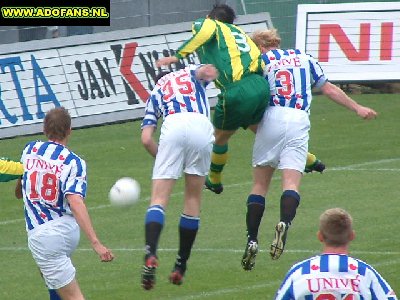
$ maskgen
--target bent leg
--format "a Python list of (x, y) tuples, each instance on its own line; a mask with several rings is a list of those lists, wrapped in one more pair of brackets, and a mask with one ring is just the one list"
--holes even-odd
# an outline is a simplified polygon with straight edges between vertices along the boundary
[(228, 158), (228, 142), (230, 138), (237, 130), (225, 130), (215, 129), (215, 140), (211, 157), (211, 162), (210, 171), (208, 176), (206, 180), (214, 187), (222, 185), (222, 172)]
[(215, 140), (212, 151), (211, 156), (211, 160), (210, 171), (207, 177), (205, 182), (206, 188), (212, 191), (217, 194), (221, 194), (223, 190), (222, 181), (222, 172), (226, 163), (228, 159), (228, 142), (230, 138), (237, 130), (227, 130), (215, 129)]

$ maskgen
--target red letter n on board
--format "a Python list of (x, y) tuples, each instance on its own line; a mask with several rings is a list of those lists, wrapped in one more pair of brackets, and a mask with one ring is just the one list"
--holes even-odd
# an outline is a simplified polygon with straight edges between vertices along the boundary
[(370, 37), (371, 23), (360, 23), (359, 46), (359, 50), (356, 49), (348, 37), (339, 24), (320, 24), (319, 47), (319, 62), (328, 62), (330, 53), (330, 43), (331, 45), (330, 36), (331, 36), (335, 39), (337, 43), (343, 52), (350, 61), (369, 61), (370, 45)]

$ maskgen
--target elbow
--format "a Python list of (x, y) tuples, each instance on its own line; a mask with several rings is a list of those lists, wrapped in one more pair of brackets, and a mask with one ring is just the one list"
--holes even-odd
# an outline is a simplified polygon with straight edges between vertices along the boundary
[(22, 192), (20, 191), (15, 190), (15, 197), (18, 199), (22, 199), (23, 197)]
[(143, 146), (147, 149), (152, 143), (152, 139), (150, 137), (146, 136), (142, 136), (141, 141)]
[(22, 187), (21, 179), (18, 179), (15, 189), (14, 193), (16, 198), (19, 199), (23, 198)]
[(141, 136), (141, 142), (143, 146), (147, 149), (149, 147), (153, 144), (153, 136), (154, 128), (152, 127), (146, 127), (144, 128), (143, 128)]
[(324, 95), (331, 99), (333, 99), (333, 100), (337, 98), (337, 94), (333, 91), (327, 91), (329, 92), (325, 92)]
[(333, 84), (329, 82), (325, 84), (321, 89), (324, 95), (330, 98), (331, 99), (335, 100), (342, 97), (343, 92), (340, 88)]

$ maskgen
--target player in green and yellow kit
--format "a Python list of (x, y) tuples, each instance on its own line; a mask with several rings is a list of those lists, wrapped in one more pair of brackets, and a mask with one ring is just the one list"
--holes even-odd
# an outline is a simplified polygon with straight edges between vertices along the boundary
[(7, 182), (21, 177), (24, 171), (23, 166), (20, 162), (16, 162), (6, 158), (2, 157), (0, 157), (0, 182)]
[(212, 64), (219, 70), (219, 75), (215, 82), (216, 86), (220, 89), (213, 119), (213, 124), (215, 128), (215, 141), (212, 154), (210, 172), (206, 180), (206, 187), (219, 195), (223, 190), (221, 179), (221, 173), (227, 160), (228, 144), (229, 138), (241, 127), (245, 129), (249, 128), (255, 133), (269, 100), (269, 84), (262, 75), (264, 66), (259, 48), (241, 28), (233, 24), (236, 17), (234, 10), (227, 5), (221, 5), (215, 5), (206, 18), (197, 19), (192, 26), (193, 36), (177, 49), (175, 56), (162, 58), (157, 61), (157, 67), (174, 63), (196, 51), (201, 63), (206, 64)]

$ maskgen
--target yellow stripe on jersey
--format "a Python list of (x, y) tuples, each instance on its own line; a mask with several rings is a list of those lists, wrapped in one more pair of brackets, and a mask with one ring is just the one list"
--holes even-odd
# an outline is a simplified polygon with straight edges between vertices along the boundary
[(199, 24), (193, 23), (192, 27), (192, 31), (193, 35), (192, 38), (182, 45), (176, 54), (175, 54), (177, 58), (182, 58), (187, 56), (187, 55), (192, 53), (205, 43), (215, 34), (216, 26), (215, 22), (209, 19), (205, 19), (202, 26), (197, 33), (194, 27)]
[(243, 75), (243, 66), (241, 60), (241, 53), (237, 46), (237, 44), (235, 38), (232, 34), (232, 32), (230, 28), (223, 23), (219, 21), (215, 20), (215, 21), (223, 35), (231, 60), (232, 73), (233, 81), (236, 81), (241, 79)]
[[(250, 55), (251, 59), (251, 63), (249, 67), (249, 69), (251, 72), (258, 73), (259, 69), (263, 70), (265, 66), (265, 62), (262, 59), (260, 60), (261, 53), (259, 49), (256, 44), (252, 41), (250, 37), (247, 36), (247, 42), (250, 46), (251, 45)], [(260, 65), (261, 63), (261, 67)]]

